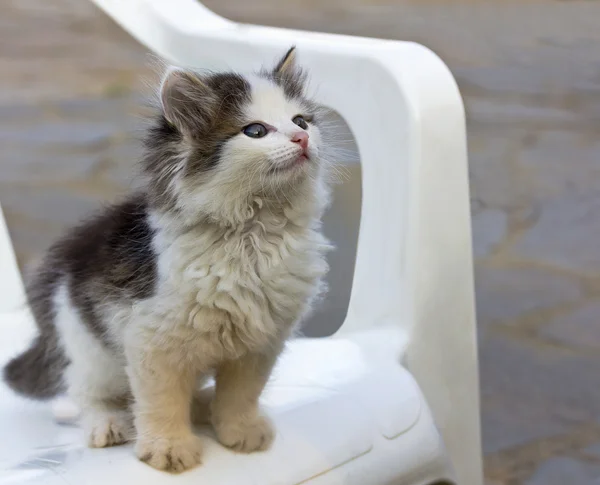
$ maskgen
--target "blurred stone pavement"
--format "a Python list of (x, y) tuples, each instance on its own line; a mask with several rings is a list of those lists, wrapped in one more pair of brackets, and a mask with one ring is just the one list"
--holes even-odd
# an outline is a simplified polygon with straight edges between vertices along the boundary
[[(244, 22), (417, 41), (431, 47), (448, 63), (459, 83), (467, 105), (480, 349), (483, 433), (487, 480), (490, 485), (589, 485), (600, 475), (600, 27), (600, 3), (592, 0), (485, 1), (481, 0), (305, 0), (299, 3), (276, 0), (210, 0), (205, 4), (223, 15)], [(143, 80), (151, 77), (149, 54), (86, 0), (5, 0), (0, 7), (0, 198), (21, 265), (28, 265), (62, 229), (98, 206), (122, 194), (130, 186), (139, 152), (137, 137), (141, 125)], [(333, 261), (335, 293), (326, 306), (331, 322), (343, 319), (360, 205), (360, 169), (353, 165), (347, 183), (337, 189), (336, 198), (344, 201), (328, 227), (340, 248)], [(311, 332), (319, 331), (313, 322)]]

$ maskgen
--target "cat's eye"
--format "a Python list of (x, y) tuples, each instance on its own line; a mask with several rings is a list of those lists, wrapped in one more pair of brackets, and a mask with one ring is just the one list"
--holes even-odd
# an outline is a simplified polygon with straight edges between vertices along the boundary
[(296, 115), (292, 120), (293, 122), (301, 128), (305, 130), (308, 128), (308, 125), (306, 121), (303, 116), (299, 115)]
[(267, 135), (268, 131), (266, 127), (262, 124), (258, 123), (254, 123), (247, 126), (242, 130), (245, 135), (252, 138), (261, 138)]

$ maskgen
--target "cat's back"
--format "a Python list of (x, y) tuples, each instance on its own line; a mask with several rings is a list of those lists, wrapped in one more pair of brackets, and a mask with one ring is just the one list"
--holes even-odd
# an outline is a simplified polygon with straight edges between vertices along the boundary
[[(136, 194), (120, 202), (107, 207), (94, 216), (76, 226), (52, 247), (49, 252), (51, 264), (58, 265), (62, 273), (67, 277), (72, 297), (75, 301), (79, 298), (88, 300), (113, 296), (117, 297), (142, 298), (150, 296), (155, 285), (156, 260), (152, 245), (153, 231), (148, 222), (148, 205), (144, 194)], [(96, 292), (95, 296), (86, 294), (87, 290)]]

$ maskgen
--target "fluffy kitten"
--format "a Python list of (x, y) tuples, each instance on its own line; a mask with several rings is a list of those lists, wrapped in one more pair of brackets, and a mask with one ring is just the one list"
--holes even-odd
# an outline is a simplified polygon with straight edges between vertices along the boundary
[(192, 431), (195, 393), (202, 379), (213, 374), (217, 383), (209, 417), (222, 444), (246, 452), (268, 448), (274, 433), (268, 420), (260, 411), (257, 402), (286, 339), (323, 289), (322, 278), (328, 269), (324, 256), (329, 246), (320, 229), (320, 219), (328, 198), (321, 153), (320, 113), (316, 105), (304, 96), (304, 74), (295, 64), (292, 47), (273, 70), (246, 77), (235, 73), (201, 74), (185, 69), (171, 69), (165, 76), (160, 91), (161, 111), (147, 134), (143, 167), (148, 180), (144, 189), (75, 228), (51, 248), (28, 288), (29, 300), (40, 332), (29, 350), (12, 360), (5, 369), (5, 380), (18, 394), (45, 400), (66, 390), (79, 406), (90, 447), (118, 445), (136, 437), (136, 455), (155, 468), (178, 472), (200, 463), (201, 441)]

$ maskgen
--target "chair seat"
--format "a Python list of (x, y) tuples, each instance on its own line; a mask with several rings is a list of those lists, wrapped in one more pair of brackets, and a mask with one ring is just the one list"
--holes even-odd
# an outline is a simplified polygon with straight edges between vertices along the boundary
[[(276, 439), (270, 451), (248, 455), (237, 454), (219, 445), (209, 428), (197, 430), (205, 437), (204, 464), (177, 477), (153, 470), (135, 459), (131, 446), (102, 449), (89, 449), (85, 446), (81, 428), (58, 424), (49, 405), (27, 401), (12, 394), (5, 385), (0, 385), (0, 484), (65, 484), (88, 485), (105, 484), (150, 485), (162, 483), (248, 485), (293, 485), (302, 483), (371, 485), (389, 483), (423, 484), (447, 478), (449, 473), (441, 441), (421, 392), (409, 372), (394, 361), (370, 363), (358, 344), (351, 340), (329, 338), (325, 339), (300, 339), (290, 342), (261, 400), (276, 425)], [(34, 331), (27, 311), (0, 317), (0, 360), (2, 364), (29, 340)]]

